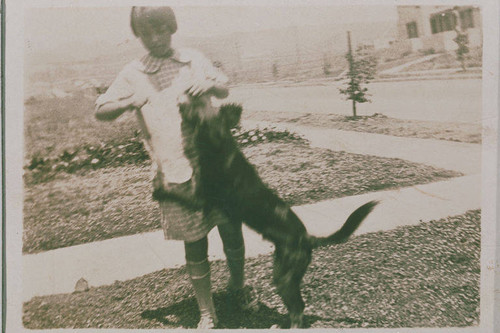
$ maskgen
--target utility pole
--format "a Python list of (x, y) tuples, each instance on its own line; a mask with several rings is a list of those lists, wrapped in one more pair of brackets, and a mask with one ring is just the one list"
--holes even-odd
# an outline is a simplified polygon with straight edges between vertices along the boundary
[[(349, 72), (351, 74), (348, 76), (352, 75), (353, 71), (353, 58), (351, 40), (351, 36), (350, 31), (347, 31), (348, 51)], [(352, 100), (352, 104), (353, 116), (356, 117), (356, 102), (353, 98)]]
[(296, 75), (298, 75), (299, 74), (302, 67), (301, 53), (300, 48), (300, 44), (298, 27), (294, 25), (293, 29), (295, 37), (295, 41), (296, 57), (296, 63), (297, 61), (296, 68)]
[(237, 38), (234, 42), (234, 46), (236, 58), (237, 68), (235, 72), (234, 73), (236, 83), (239, 80), (240, 76), (239, 74), (243, 72), (241, 54), (240, 49), (240, 45), (238, 40)]

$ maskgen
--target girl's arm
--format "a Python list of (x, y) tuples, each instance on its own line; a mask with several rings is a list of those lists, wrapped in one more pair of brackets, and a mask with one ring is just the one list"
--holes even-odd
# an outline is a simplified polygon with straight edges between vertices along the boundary
[(111, 102), (107, 102), (101, 105), (96, 106), (95, 116), (98, 120), (103, 121), (110, 121), (114, 120), (120, 116), (125, 112), (129, 110), (133, 110), (137, 108), (137, 107), (130, 103), (130, 99), (125, 99)]
[(129, 64), (122, 70), (104, 94), (98, 97), (95, 104), (95, 117), (101, 121), (111, 121), (121, 116), (124, 112), (139, 109), (148, 101), (148, 94), (147, 90), (142, 90), (137, 87), (132, 85), (131, 82), (135, 82), (136, 78), (135, 77), (137, 71)]

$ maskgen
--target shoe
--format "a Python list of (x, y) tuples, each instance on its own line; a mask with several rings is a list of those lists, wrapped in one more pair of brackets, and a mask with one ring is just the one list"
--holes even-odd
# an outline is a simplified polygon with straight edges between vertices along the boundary
[(228, 288), (228, 295), (233, 304), (241, 309), (241, 310), (245, 311), (258, 312), (260, 305), (259, 307), (258, 299), (257, 295), (251, 286), (245, 286), (240, 289), (234, 289)]
[(197, 326), (197, 329), (214, 329), (217, 323), (216, 322), (211, 316), (207, 315), (201, 315), (200, 321), (199, 322)]

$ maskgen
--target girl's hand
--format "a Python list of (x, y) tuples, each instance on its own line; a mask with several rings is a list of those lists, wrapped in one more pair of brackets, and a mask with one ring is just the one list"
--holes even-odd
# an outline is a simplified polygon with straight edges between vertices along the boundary
[(197, 97), (203, 94), (207, 93), (216, 97), (220, 99), (228, 97), (229, 92), (228, 88), (224, 85), (218, 84), (214, 81), (210, 80), (203, 80), (190, 87), (187, 91), (188, 94), (194, 97)]
[(215, 86), (215, 82), (211, 80), (199, 80), (199, 81), (192, 85), (187, 91), (188, 94), (194, 97), (197, 97), (205, 93), (209, 92), (209, 90)]

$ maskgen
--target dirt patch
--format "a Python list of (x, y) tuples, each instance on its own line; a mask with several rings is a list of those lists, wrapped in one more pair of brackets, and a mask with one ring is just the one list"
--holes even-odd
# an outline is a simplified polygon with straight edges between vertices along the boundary
[(245, 120), (249, 120), (271, 122), (277, 123), (284, 122), (292, 123), (298, 125), (336, 129), (350, 131), (364, 132), (380, 134), (403, 137), (408, 137), (454, 141), (468, 143), (481, 143), (481, 125), (477, 124), (463, 123), (447, 123), (390, 118), (380, 114), (376, 114), (372, 116), (362, 116), (355, 118), (341, 115), (286, 112), (246, 111), (242, 114)]

